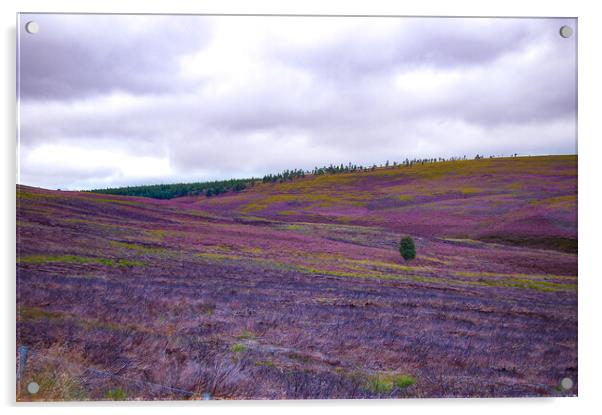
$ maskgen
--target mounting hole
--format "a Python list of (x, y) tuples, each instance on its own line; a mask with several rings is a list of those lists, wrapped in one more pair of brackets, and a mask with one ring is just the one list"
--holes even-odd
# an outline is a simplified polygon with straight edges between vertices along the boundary
[(561, 27), (559, 31), (561, 37), (562, 36), (564, 38), (568, 38), (572, 36), (573, 32), (573, 31), (572, 27), (565, 25)]
[(35, 394), (39, 391), (40, 387), (39, 387), (38, 383), (34, 382), (30, 382), (27, 386), (27, 391), (31, 394)]
[(572, 379), (568, 378), (563, 378), (561, 381), (561, 386), (564, 390), (568, 390), (572, 388), (573, 387), (573, 383)]
[(33, 21), (28, 21), (25, 26), (25, 30), (30, 34), (35, 34), (39, 32), (39, 26), (37, 22)]

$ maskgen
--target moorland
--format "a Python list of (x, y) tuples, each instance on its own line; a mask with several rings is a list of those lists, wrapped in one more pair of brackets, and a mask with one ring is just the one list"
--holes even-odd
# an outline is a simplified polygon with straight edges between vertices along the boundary
[[(210, 197), (202, 193), (162, 199), (91, 192), (59, 191), (17, 185), (17, 348), (23, 352), (17, 388), (17, 400), (176, 399), (259, 399), (547, 396), (576, 395), (578, 388), (577, 363), (577, 155), (460, 160), (389, 166), (337, 174), (309, 174), (282, 181), (261, 180)], [(399, 254), (399, 240), (408, 234), (416, 244), (416, 258), (407, 262)], [(25, 388), (33, 380), (40, 385), (39, 393), (29, 394)], [(575, 384), (566, 391), (559, 383), (568, 376)]]

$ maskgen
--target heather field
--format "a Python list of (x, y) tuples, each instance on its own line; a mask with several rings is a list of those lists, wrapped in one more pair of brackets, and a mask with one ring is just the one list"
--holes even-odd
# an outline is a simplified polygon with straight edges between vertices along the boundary
[[(381, 168), (371, 171), (305, 177), (282, 183), (260, 183), (214, 197), (190, 196), (166, 200), (77, 192), (53, 191), (18, 185), (17, 191), (17, 347), (28, 347), (17, 388), (17, 400), (180, 399), (260, 399), (557, 396), (577, 394), (577, 156), (544, 156), (455, 161)], [(406, 262), (399, 254), (399, 239), (410, 234), (416, 243), (417, 258)], [(41, 385), (35, 396), (24, 391), (31, 380)], [(562, 379), (569, 377), (575, 384), (568, 390), (559, 387)]]

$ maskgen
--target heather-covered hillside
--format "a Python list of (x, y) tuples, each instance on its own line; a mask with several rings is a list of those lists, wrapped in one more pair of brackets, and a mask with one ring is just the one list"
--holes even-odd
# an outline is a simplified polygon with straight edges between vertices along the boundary
[(201, 198), (199, 202), (204, 210), (239, 216), (256, 216), (289, 222), (300, 221), (381, 226), (388, 230), (423, 235), (469, 238), (505, 243), (527, 245), (576, 252), (577, 156), (545, 156), (452, 161), (383, 168), (367, 172), (307, 177), (290, 182), (262, 185), (248, 192), (210, 199)]
[[(261, 183), (238, 192), (164, 200), (75, 192), (59, 192), (17, 185), (17, 343), (29, 349), (18, 390), (18, 399), (150, 399), (253, 398), (257, 399), (480, 396), (552, 396), (577, 394), (577, 156), (551, 156), (443, 162), (333, 175), (308, 176), (283, 183)], [(416, 243), (417, 258), (406, 262), (399, 254), (399, 239), (410, 234)], [(25, 393), (25, 386), (31, 379), (41, 385), (36, 396)], [(575, 382), (571, 390), (560, 389), (560, 381), (567, 376)]]

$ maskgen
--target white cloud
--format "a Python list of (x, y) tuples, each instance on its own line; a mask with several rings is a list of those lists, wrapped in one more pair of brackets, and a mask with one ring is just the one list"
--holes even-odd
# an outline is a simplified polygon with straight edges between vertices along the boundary
[[(56, 143), (58, 144), (43, 144), (22, 152), (22, 179), (25, 184), (32, 180), (54, 185), (53, 178), (58, 177), (73, 176), (90, 184), (99, 183), (125, 182), (130, 181), (137, 182), (151, 179), (158, 180), (162, 178), (171, 176), (173, 172), (168, 157), (158, 157), (138, 156), (107, 149), (97, 148), (88, 148), (70, 144)], [(64, 189), (73, 189), (68, 184)]]
[[(21, 182), (32, 185), (71, 188), (256, 176), (288, 168), (312, 168), (316, 165), (346, 162), (369, 164), (415, 156), (422, 157), (485, 154), (535, 154), (575, 152), (576, 93), (575, 74), (575, 42), (558, 36), (557, 26), (570, 22), (548, 19), (456, 19), (212, 17), (190, 17), (176, 22), (168, 18), (124, 17), (114, 20), (100, 16), (86, 36), (86, 45), (74, 50), (84, 69), (69, 64), (68, 47), (73, 31), (85, 25), (80, 19), (45, 16), (44, 27), (56, 30), (51, 38), (38, 37), (44, 44), (24, 43), (25, 55), (39, 57), (35, 68), (30, 61), (23, 62), (22, 79), (26, 92), (21, 98)], [(108, 40), (95, 36), (94, 27), (113, 27)], [(35, 69), (46, 65), (45, 73)]]

